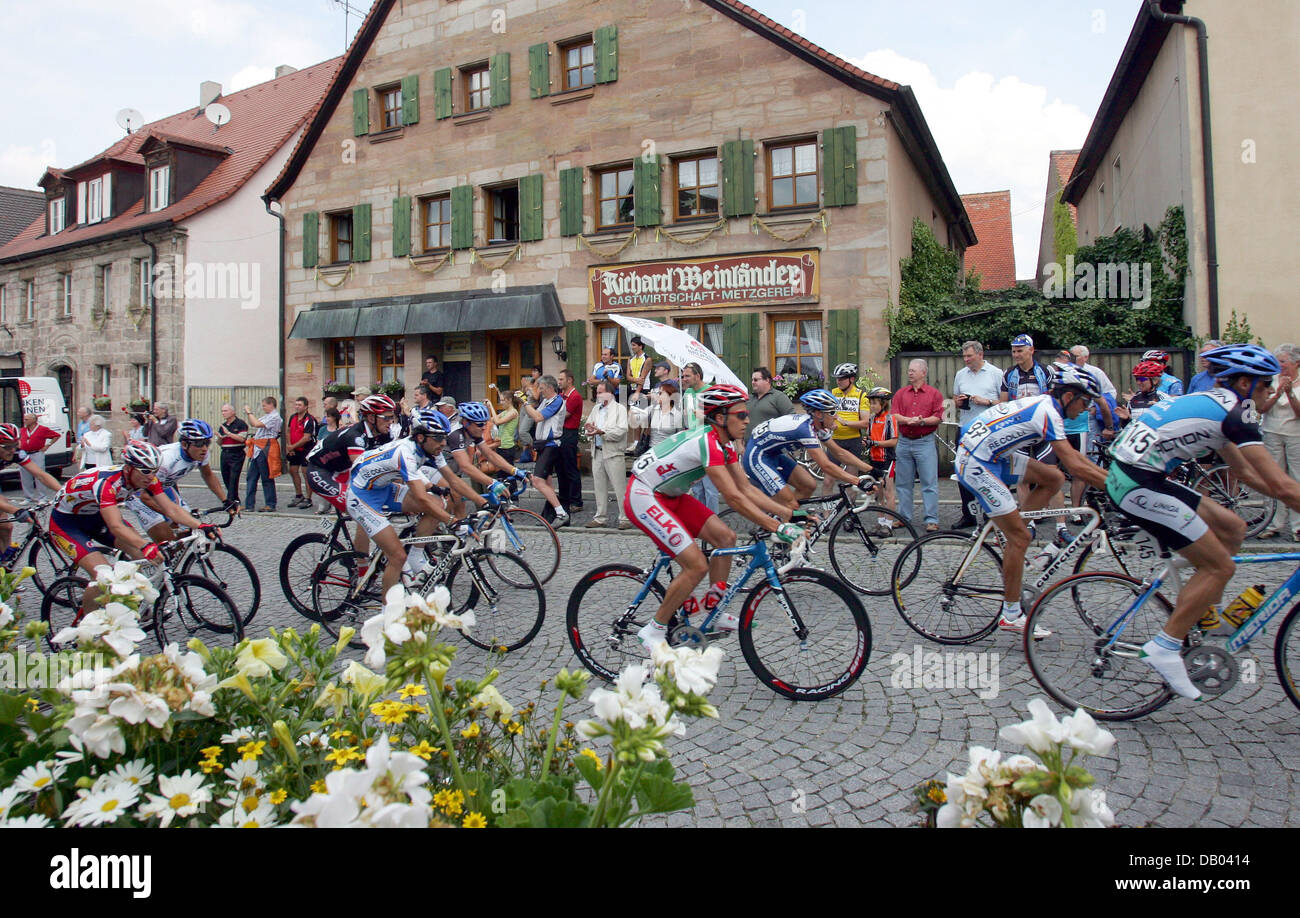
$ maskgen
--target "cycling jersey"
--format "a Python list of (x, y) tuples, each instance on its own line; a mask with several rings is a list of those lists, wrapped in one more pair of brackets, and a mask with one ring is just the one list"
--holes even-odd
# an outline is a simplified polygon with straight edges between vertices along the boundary
[(869, 461), (875, 464), (884, 464), (893, 463), (895, 456), (895, 448), (880, 446), (880, 442), (896, 439), (898, 435), (894, 416), (886, 410), (871, 419), (868, 435), (872, 443), (869, 453)]
[(844, 421), (858, 421), (870, 415), (867, 394), (853, 385), (846, 392), (837, 387), (830, 393), (840, 402), (836, 412), (838, 423), (832, 435), (835, 440), (861, 439), (862, 432), (860, 428), (845, 426)]
[(1157, 388), (1159, 392), (1166, 394), (1172, 397), (1180, 396), (1184, 394), (1184, 386), (1182, 381), (1178, 378), (1165, 372), (1161, 377)]
[(154, 476), (164, 488), (170, 487), (195, 468), (208, 468), (209, 464), (207, 452), (201, 460), (194, 460), (185, 454), (182, 443), (178, 442), (164, 445), (158, 448), (163, 457), (163, 463)]
[(830, 431), (815, 432), (813, 428), (811, 415), (787, 415), (768, 420), (758, 425), (750, 434), (742, 460), (742, 467), (751, 480), (769, 496), (773, 496), (785, 487), (797, 464), (790, 451), (800, 449), (820, 449), (821, 442), (831, 438)]
[(1259, 415), (1251, 400), (1240, 400), (1234, 392), (1220, 388), (1159, 402), (1126, 427), (1116, 442), (1111, 454), (1115, 460), (1139, 470), (1164, 475), (1184, 462), (1202, 457), (1228, 443), (1241, 447), (1263, 443)]
[(1170, 399), (1172, 397), (1153, 388), (1150, 392), (1136, 392), (1129, 402), (1130, 419), (1129, 423), (1138, 420), (1151, 406)]
[(1034, 360), (1029, 371), (1024, 371), (1014, 364), (1004, 373), (1001, 391), (1007, 393), (1009, 401), (1044, 394), (1048, 391), (1049, 385), (1047, 370)]
[(384, 514), (399, 511), (407, 482), (422, 478), (419, 468), (427, 462), (447, 464), (440, 456), (431, 457), (421, 451), (413, 441), (404, 439), (365, 452), (357, 460), (352, 469), (347, 492), (346, 509), (371, 537), (391, 526)]
[(164, 495), (164, 487), (153, 479), (144, 488), (130, 489), (125, 485), (123, 465), (88, 470), (73, 477), (65, 484), (55, 497), (54, 512), (67, 515), (86, 516), (98, 516), (103, 507), (119, 508), (130, 498), (144, 491), (155, 496)]
[(0, 469), (6, 468), (11, 464), (15, 464), (23, 466), (28, 466), (31, 462), (31, 457), (27, 452), (21, 449), (17, 449), (13, 458), (8, 460), (0, 459)]
[[(381, 435), (368, 426), (365, 421), (360, 421), (355, 424), (329, 433), (318, 441), (307, 454), (307, 462), (333, 473), (346, 472), (360, 454), (378, 447), (386, 442)], [(393, 436), (390, 427), (389, 441)]]
[(687, 493), (694, 484), (706, 475), (706, 468), (736, 463), (739, 459), (731, 444), (722, 442), (711, 424), (675, 434), (641, 456), (633, 465), (631, 471), (632, 477), (648, 486), (656, 493), (669, 496), (678, 496)]
[(462, 450), (468, 450), (482, 443), (484, 438), (480, 436), (476, 437), (471, 435), (461, 424), (456, 424), (448, 435), (445, 450), (449, 452), (454, 452)]
[(1065, 439), (1064, 421), (1054, 399), (1048, 395), (1037, 395), (992, 406), (979, 415), (964, 431), (959, 444), (982, 462), (997, 462), (1011, 452), (1039, 442), (1050, 442)]

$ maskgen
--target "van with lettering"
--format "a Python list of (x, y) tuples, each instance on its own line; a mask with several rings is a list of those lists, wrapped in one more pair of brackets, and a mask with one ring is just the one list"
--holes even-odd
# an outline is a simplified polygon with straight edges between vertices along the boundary
[[(0, 377), (0, 420), (22, 427), (24, 414), (36, 414), (39, 419), (38, 423), (60, 434), (60, 440), (52, 442), (45, 452), (45, 470), (58, 479), (61, 470), (71, 465), (75, 438), (68, 409), (57, 379), (52, 377)], [(0, 473), (0, 483), (7, 488), (18, 483), (17, 467), (12, 465)]]

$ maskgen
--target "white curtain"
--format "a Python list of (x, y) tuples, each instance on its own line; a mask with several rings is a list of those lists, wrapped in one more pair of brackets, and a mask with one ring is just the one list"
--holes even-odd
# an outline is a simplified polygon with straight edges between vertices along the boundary
[(723, 327), (721, 322), (709, 322), (702, 325), (702, 331), (704, 336), (700, 339), (702, 343), (716, 354), (721, 354), (723, 345)]
[(614, 354), (618, 355), (618, 326), (607, 326), (600, 329), (601, 348), (609, 347), (614, 350)]
[(823, 372), (821, 356), (823, 352), (821, 320), (803, 320), (801, 323), (803, 335), (807, 342), (807, 346), (802, 359), (802, 372), (809, 375)]

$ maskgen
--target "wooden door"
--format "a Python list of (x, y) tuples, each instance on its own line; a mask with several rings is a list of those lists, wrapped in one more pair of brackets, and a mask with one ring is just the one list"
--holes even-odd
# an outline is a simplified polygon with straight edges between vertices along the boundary
[[(534, 332), (515, 334), (500, 334), (491, 336), (489, 354), (491, 362), (491, 369), (488, 375), (489, 381), (495, 383), (499, 391), (514, 391), (520, 388), (523, 380), (531, 376), (532, 367), (541, 362), (541, 335)], [(492, 401), (495, 408), (496, 400), (494, 396)]]

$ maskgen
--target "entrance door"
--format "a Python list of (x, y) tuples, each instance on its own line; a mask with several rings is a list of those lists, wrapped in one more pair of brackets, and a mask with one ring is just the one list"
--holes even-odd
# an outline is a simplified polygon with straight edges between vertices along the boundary
[[(519, 389), (523, 380), (531, 375), (532, 366), (540, 363), (541, 347), (541, 335), (535, 332), (500, 334), (491, 336), (489, 356), (492, 362), (488, 380), (495, 383), (499, 391), (513, 391)], [(490, 393), (494, 408), (496, 403), (495, 394)]]
[(68, 365), (58, 367), (57, 376), (58, 384), (64, 398), (64, 403), (69, 409), (71, 413), (75, 414), (73, 407), (75, 403), (73, 396), (73, 371)]

